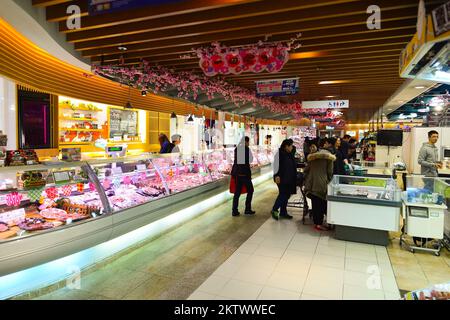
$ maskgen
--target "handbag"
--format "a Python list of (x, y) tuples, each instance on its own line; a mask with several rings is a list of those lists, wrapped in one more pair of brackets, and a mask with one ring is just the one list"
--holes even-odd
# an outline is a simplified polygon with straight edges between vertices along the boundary
[[(236, 190), (236, 178), (235, 176), (231, 176), (229, 189), (230, 193), (234, 194)], [(247, 189), (245, 185), (246, 184), (243, 184), (241, 190), (241, 194), (245, 194), (247, 193)]]

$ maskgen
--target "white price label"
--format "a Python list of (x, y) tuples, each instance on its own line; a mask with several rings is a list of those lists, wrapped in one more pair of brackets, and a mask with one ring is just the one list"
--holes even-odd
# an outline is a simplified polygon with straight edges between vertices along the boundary
[(122, 168), (120, 167), (114, 167), (116, 168), (112, 168), (112, 173), (115, 175), (119, 175), (123, 173)]
[(144, 164), (140, 164), (136, 165), (136, 170), (139, 171), (145, 171), (146, 169), (146, 165)]

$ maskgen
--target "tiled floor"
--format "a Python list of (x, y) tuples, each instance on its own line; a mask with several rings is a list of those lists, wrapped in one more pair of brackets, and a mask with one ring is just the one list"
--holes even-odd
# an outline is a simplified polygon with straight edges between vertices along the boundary
[(190, 299), (250, 299), (281, 299), (285, 300), (312, 299), (400, 299), (399, 292), (386, 248), (377, 246), (335, 240), (326, 233), (320, 234), (313, 230), (310, 225), (304, 226), (299, 221), (299, 216), (295, 216), (293, 221), (277, 221), (269, 219), (229, 258), (191, 295)]
[(400, 299), (399, 290), (414, 290), (450, 280), (450, 254), (444, 249), (440, 258), (424, 253), (411, 253), (398, 247), (398, 235), (392, 235), (393, 240), (388, 248), (335, 240), (330, 233), (320, 234), (311, 229), (311, 225), (302, 225), (298, 210), (290, 209), (295, 219), (275, 221), (270, 218), (269, 210), (276, 195), (276, 188), (270, 181), (257, 187), (254, 199), (255, 216), (230, 217), (230, 201), (209, 211), (205, 214), (121, 257), (107, 265), (87, 274), (82, 274), (80, 290), (61, 289), (38, 298), (41, 299), (263, 299)]

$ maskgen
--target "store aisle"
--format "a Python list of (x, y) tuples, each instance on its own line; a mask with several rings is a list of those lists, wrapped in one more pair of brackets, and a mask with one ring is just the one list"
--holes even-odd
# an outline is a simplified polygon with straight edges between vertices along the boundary
[(300, 216), (296, 215), (293, 221), (277, 221), (270, 219), (253, 235), (191, 295), (189, 299), (259, 299), (263, 300), (282, 299), (399, 299), (400, 297), (393, 270), (385, 247), (341, 241), (329, 237), (326, 233), (320, 234), (313, 230), (310, 225), (305, 226), (298, 222)]
[[(186, 299), (199, 286), (253, 234), (270, 216), (268, 205), (276, 196), (276, 188), (272, 181), (268, 181), (256, 187), (253, 204), (257, 214), (253, 216), (242, 215), (238, 217), (231, 217), (231, 200), (186, 223), (180, 227), (125, 254), (115, 260), (88, 273), (81, 273), (81, 287), (78, 291), (65, 288), (39, 296), (38, 299)], [(34, 298), (35, 293), (31, 295), (25, 295), (17, 298), (23, 299)], [(241, 199), (240, 208), (244, 208), (244, 195)]]

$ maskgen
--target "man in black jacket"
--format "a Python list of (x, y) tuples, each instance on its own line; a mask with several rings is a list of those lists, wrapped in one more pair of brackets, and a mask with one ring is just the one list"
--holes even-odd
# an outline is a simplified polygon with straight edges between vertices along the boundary
[(249, 148), (249, 137), (246, 136), (239, 144), (234, 151), (234, 162), (231, 173), (232, 177), (236, 179), (236, 189), (234, 194), (233, 201), (232, 215), (237, 216), (240, 214), (238, 210), (239, 198), (241, 194), (242, 186), (243, 188), (244, 184), (247, 190), (246, 205), (245, 214), (251, 215), (256, 213), (251, 209), (251, 205), (254, 189), (251, 179), (251, 173), (250, 164), (253, 160), (253, 156)]

